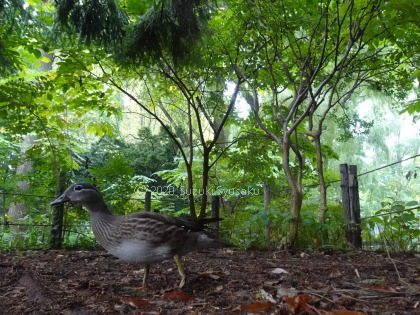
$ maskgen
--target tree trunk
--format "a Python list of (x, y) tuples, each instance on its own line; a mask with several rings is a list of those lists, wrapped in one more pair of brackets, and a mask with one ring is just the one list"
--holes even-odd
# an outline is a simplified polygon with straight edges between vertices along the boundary
[[(63, 226), (64, 208), (64, 204), (60, 204), (53, 207), (53, 214), (51, 234), (50, 247), (53, 249), (61, 249), (62, 245), (63, 235)], [(60, 173), (59, 183), (56, 195), (58, 196), (62, 194), (65, 190), (67, 185), (67, 177), (65, 171)]]
[[(218, 220), (220, 217), (220, 196), (216, 195), (217, 196), (212, 196), (212, 218), (216, 219)], [(211, 226), (215, 233), (214, 233), (217, 237), (219, 233), (219, 222), (220, 221), (216, 221), (212, 223)]]
[[(228, 145), (228, 139), (229, 131), (222, 127), (221, 131), (217, 139), (216, 138), (218, 147), (226, 148)], [(223, 119), (217, 118), (216, 117), (213, 123), (215, 127), (215, 130), (219, 129), (221, 125)]]
[[(16, 172), (16, 176), (23, 175), (29, 173), (33, 171), (33, 165), (32, 161), (26, 160), (26, 151), (34, 144), (36, 137), (31, 135), (26, 135), (23, 141), (23, 146), (21, 150), (22, 155), (22, 159), (25, 161), (17, 167)], [(11, 203), (10, 207), (7, 213), (7, 216), (11, 217), (15, 223), (18, 219), (22, 218), (26, 215), (27, 211), (27, 206), (25, 202), (20, 202), (16, 203)], [(18, 186), (22, 193), (29, 189), (30, 184), (27, 180), (18, 181)]]
[[(163, 105), (160, 99), (157, 103), (159, 108), (161, 109), (164, 115), (168, 120), (171, 124), (175, 124), (174, 121), (174, 119), (172, 117)], [(181, 140), (182, 145), (187, 146), (189, 143), (188, 137), (183, 133), (179, 132), (177, 134)], [(177, 126), (176, 125), (174, 129), (176, 129)]]
[(323, 171), (324, 167), (323, 162), (322, 150), (320, 138), (320, 133), (315, 135), (314, 134), (314, 139), (315, 143), (317, 160), (317, 171), (319, 186), (320, 197), (319, 212), (319, 221), (321, 225), (321, 236), (323, 245), (328, 239), (328, 231), (325, 226), (326, 220), (326, 214), (328, 210), (327, 197), (327, 188)]
[(194, 218), (198, 217), (197, 216), (195, 206), (194, 194), (194, 190), (193, 177), (192, 168), (191, 164), (186, 164), (187, 176), (187, 190), (186, 194), (188, 195), (189, 205), (190, 211), (190, 215)]
[[(22, 175), (33, 171), (33, 162), (26, 159), (26, 152), (35, 142), (38, 137), (35, 135), (26, 134), (24, 138), (23, 143), (23, 147), (21, 151), (24, 162), (17, 167), (16, 171), (16, 175)], [(11, 203), (10, 207), (7, 214), (9, 216), (15, 221), (25, 216), (27, 212), (27, 206), (25, 202), (21, 202), (17, 203)], [(52, 56), (48, 54), (41, 50), (40, 49), (42, 56), (49, 58), (51, 60), (49, 62), (45, 62), (40, 59), (40, 66), (36, 70), (39, 72), (44, 72), (52, 70)], [(18, 186), (22, 192), (27, 191), (29, 188), (30, 183), (27, 181), (18, 181)]]
[(292, 188), (290, 192), (290, 213), (291, 213), (293, 217), (290, 221), (289, 228), (290, 228), (288, 242), (287, 240), (286, 247), (289, 248), (293, 248), (297, 239), (298, 235), (299, 222), (300, 218), (300, 212), (302, 204), (303, 199), (303, 195), (302, 192), (295, 188)]
[(200, 212), (199, 214), (199, 218), (204, 218), (206, 214), (207, 204), (208, 198), (207, 194), (209, 177), (209, 173), (210, 169), (209, 164), (209, 152), (205, 149), (203, 153), (203, 158), (202, 179), (202, 196)]
[(269, 206), (271, 201), (270, 194), (270, 186), (269, 184), (265, 184), (264, 187), (264, 209), (266, 213), (267, 217), (267, 220), (265, 229), (265, 233), (266, 243), (268, 247), (269, 247), (271, 243), (270, 230), (271, 230), (270, 227), (271, 224), (269, 214)]
[(292, 248), (297, 240), (301, 206), (302, 206), (303, 196), (301, 179), (302, 165), (299, 165), (298, 174), (294, 174), (291, 168), (290, 161), (290, 151), (291, 147), (290, 143), (290, 139), (285, 136), (281, 147), (283, 154), (282, 164), (286, 177), (290, 190), (290, 212), (292, 216), (289, 225), (289, 236), (286, 244), (285, 244), (287, 248)]

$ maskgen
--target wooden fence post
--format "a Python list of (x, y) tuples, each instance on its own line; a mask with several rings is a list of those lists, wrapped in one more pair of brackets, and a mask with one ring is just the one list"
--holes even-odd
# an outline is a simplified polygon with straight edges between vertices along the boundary
[(347, 241), (355, 247), (360, 248), (362, 247), (361, 231), (360, 208), (359, 194), (358, 190), (357, 171), (357, 165), (340, 164), (340, 172), (342, 195), (343, 209), (344, 215), (348, 223), (346, 227), (346, 237)]
[(148, 191), (148, 189), (145, 193), (145, 211), (146, 211), (150, 212), (151, 210), (151, 191)]
[[(50, 235), (51, 236), (50, 243), (50, 249), (61, 249), (62, 245), (63, 237), (63, 229), (64, 207), (64, 203), (59, 205), (53, 206), (53, 214), (52, 225)], [(65, 172), (61, 172), (60, 175), (57, 192), (57, 195), (61, 195), (64, 192), (67, 185), (67, 177)]]

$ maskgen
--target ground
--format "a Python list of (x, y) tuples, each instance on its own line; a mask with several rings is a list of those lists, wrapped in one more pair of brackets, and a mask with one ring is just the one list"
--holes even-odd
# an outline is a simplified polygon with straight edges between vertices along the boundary
[(191, 253), (182, 259), (188, 280), (182, 290), (176, 287), (180, 278), (174, 261), (167, 261), (151, 266), (150, 289), (140, 290), (135, 288), (141, 285), (143, 271), (141, 266), (121, 262), (102, 251), (17, 251), (0, 253), (0, 314), (199, 314), (239, 314), (243, 313), (284, 314), (420, 314), (420, 260), (418, 254), (408, 253), (400, 254), (381, 252), (353, 252), (339, 253), (335, 252), (273, 251), (248, 251), (232, 249), (221, 249)]

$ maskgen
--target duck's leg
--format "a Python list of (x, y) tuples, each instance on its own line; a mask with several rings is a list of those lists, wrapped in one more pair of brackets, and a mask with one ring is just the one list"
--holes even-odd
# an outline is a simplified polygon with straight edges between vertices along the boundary
[(148, 281), (149, 275), (150, 265), (144, 265), (144, 272), (142, 286), (140, 287), (129, 287), (130, 289), (135, 290), (147, 290), (148, 288)]
[(146, 264), (148, 265), (145, 265), (144, 269), (144, 273), (143, 280), (142, 289), (147, 289), (148, 287), (148, 281), (149, 275), (150, 265)]
[(185, 273), (182, 265), (181, 258), (177, 255), (175, 255), (174, 258), (174, 260), (178, 268), (179, 273), (181, 277), (181, 282), (180, 280), (179, 288), (182, 288), (184, 286), (185, 282)]

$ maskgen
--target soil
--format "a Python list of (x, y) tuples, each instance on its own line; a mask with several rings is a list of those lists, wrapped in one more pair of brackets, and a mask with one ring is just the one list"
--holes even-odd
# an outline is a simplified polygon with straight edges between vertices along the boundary
[(175, 263), (170, 260), (151, 266), (148, 291), (138, 289), (142, 282), (143, 272), (142, 266), (121, 262), (103, 251), (17, 251), (0, 253), (0, 314), (211, 314), (241, 314), (245, 313), (282, 314), (420, 314), (420, 272), (419, 255), (414, 253), (358, 252), (333, 252), (247, 251), (227, 249), (220, 249), (191, 253), (182, 259), (187, 277), (185, 286), (180, 290), (177, 285), (180, 279)]

